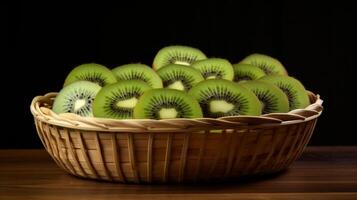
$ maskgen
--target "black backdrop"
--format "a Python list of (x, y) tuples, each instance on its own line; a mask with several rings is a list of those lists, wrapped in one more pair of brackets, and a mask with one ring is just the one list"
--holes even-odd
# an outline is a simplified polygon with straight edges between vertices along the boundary
[[(266, 53), (280, 59), (287, 68), (290, 74), (301, 80), (307, 88), (320, 94), (324, 101), (325, 111), (319, 121), (310, 145), (357, 145), (352, 115), (356, 110), (353, 104), (352, 92), (356, 91), (354, 63), (356, 56), (356, 20), (354, 8), (342, 1), (335, 1), (334, 3), (311, 1), (305, 4), (300, 1), (240, 1), (228, 0), (204, 1), (170, 1), (160, 2), (131, 0), (127, 2), (121, 1), (120, 5), (91, 3), (76, 5), (72, 3), (37, 3), (30, 1), (1, 6), (2, 33), (2, 48), (5, 48), (5, 61), (1, 66), (2, 74), (9, 74), (10, 80), (2, 78), (2, 111), (3, 115), (0, 148), (36, 148), (41, 146), (36, 134), (29, 108), (31, 99), (36, 95), (59, 90), (68, 72), (76, 65), (87, 62), (97, 62), (112, 68), (119, 65), (131, 62), (142, 62), (150, 65), (155, 54), (161, 47), (172, 44), (180, 44), (193, 46), (199, 48), (209, 56), (228, 58), (233, 64), (252, 52)], [(11, 128), (6, 132), (6, 127)]]

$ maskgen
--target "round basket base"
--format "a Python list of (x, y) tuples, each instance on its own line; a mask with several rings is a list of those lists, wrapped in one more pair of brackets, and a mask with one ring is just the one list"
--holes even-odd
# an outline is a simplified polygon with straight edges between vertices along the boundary
[(85, 131), (70, 129), (48, 124), (40, 121), (36, 121), (40, 137), (49, 153), (61, 168), (74, 175), (83, 177), (110, 181), (140, 183), (190, 182), (233, 179), (248, 175), (276, 172), (286, 168), (301, 155), (312, 134), (316, 121), (314, 120), (289, 125), (273, 127), (262, 129), (230, 129), (224, 130), (220, 133), (207, 131), (203, 132), (175, 133), (125, 133)]
[(285, 169), (301, 155), (310, 139), (318, 118), (322, 111), (321, 101), (312, 97), (312, 104), (306, 109), (295, 110), (287, 114), (275, 114), (259, 117), (234, 117), (215, 119), (181, 119), (173, 121), (167, 120), (138, 120), (134, 121), (89, 119), (70, 115), (59, 116), (50, 110), (55, 94), (49, 94), (44, 96), (36, 97), (31, 106), (38, 134), (46, 150), (60, 167), (69, 173), (79, 177), (125, 183), (173, 183), (230, 181), (249, 176), (274, 173)]

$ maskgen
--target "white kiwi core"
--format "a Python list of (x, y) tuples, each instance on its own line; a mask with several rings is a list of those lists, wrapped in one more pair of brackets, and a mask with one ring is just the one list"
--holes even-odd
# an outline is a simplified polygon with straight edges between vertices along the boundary
[(175, 64), (183, 65), (190, 66), (190, 63), (184, 61), (180, 61), (178, 60), (173, 63)]
[(216, 79), (216, 76), (215, 75), (211, 75), (211, 76), (206, 77), (206, 79)]
[(173, 89), (184, 91), (185, 89), (184, 85), (183, 85), (182, 81), (175, 81), (175, 82), (169, 85), (168, 84), (168, 88)]
[(75, 101), (74, 106), (74, 112), (76, 112), (80, 110), (84, 105), (85, 107), (86, 101), (85, 99), (79, 99)]
[(178, 113), (175, 108), (162, 108), (161, 110), (160, 108), (159, 115), (160, 119), (169, 119), (176, 118), (178, 114)]
[(134, 108), (136, 105), (138, 101), (138, 99), (134, 97), (132, 97), (132, 98), (120, 101), (119, 101), (115, 104), (119, 107), (126, 108)]
[(210, 106), (210, 110), (212, 113), (216, 113), (220, 112), (222, 113), (226, 113), (234, 109), (234, 105), (224, 100), (212, 100), (209, 105)]

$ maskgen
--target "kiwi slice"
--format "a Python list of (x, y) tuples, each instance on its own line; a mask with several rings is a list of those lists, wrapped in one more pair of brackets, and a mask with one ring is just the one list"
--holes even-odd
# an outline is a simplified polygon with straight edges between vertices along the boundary
[(160, 68), (157, 72), (158, 74), (161, 78), (163, 82), (164, 87), (167, 88), (180, 90), (187, 91), (190, 89), (199, 82), (203, 81), (204, 80), (200, 72), (197, 70), (189, 66), (180, 65), (174, 64), (170, 64)]
[(159, 76), (153, 69), (146, 65), (137, 63), (139, 64), (128, 64), (116, 67), (112, 71), (116, 77), (118, 81), (123, 80), (141, 80), (147, 83), (153, 88), (162, 88), (163, 86), (161, 78)]
[(271, 83), (270, 83), (257, 80), (253, 81), (247, 81), (239, 84), (246, 88), (250, 90), (257, 96), (261, 103), (262, 107), (262, 114), (275, 113), (284, 113), (289, 111), (289, 102), (287, 97), (283, 91), (278, 87)]
[(72, 83), (76, 81), (83, 80), (92, 82), (97, 83), (100, 87), (105, 86), (105, 85), (114, 83), (117, 81), (113, 73), (109, 69), (102, 65), (94, 63), (86, 63), (88, 64), (83, 64), (76, 67), (70, 72), (65, 80), (64, 85), (65, 86)]
[(268, 75), (277, 74), (282, 75), (286, 75), (288, 74), (285, 68), (280, 61), (272, 57), (266, 55), (260, 54), (255, 53), (248, 56), (241, 61), (239, 62), (242, 64), (250, 64), (256, 66), (260, 68)]
[(156, 71), (157, 70), (166, 65), (171, 64), (190, 65), (194, 62), (198, 60), (202, 60), (207, 58), (205, 54), (201, 51), (198, 49), (192, 47), (176, 45), (177, 46), (171, 46), (165, 47), (160, 50), (159, 50), (154, 59), (153, 63), (153, 67)]
[(241, 86), (236, 83), (226, 80), (222, 79), (209, 79), (199, 83), (191, 89), (188, 93), (197, 99), (203, 111), (205, 117), (215, 118), (220, 117), (226, 116), (243, 115), (261, 115), (261, 105), (259, 99), (255, 96), (253, 92)]
[(233, 66), (232, 65), (228, 60), (219, 58), (211, 58), (199, 61), (198, 61), (192, 64), (192, 67), (200, 71), (202, 75), (205, 79), (220, 79), (233, 80), (234, 74)]
[(128, 119), (133, 118), (133, 110), (140, 96), (146, 91), (152, 89), (146, 82), (139, 80), (123, 80), (125, 81), (120, 81), (114, 84), (108, 85), (102, 88), (99, 92), (94, 100), (93, 105), (93, 113), (95, 117), (103, 118), (124, 119)]
[(141, 96), (134, 110), (134, 118), (141, 119), (160, 119), (183, 118), (202, 118), (202, 111), (197, 101), (192, 97), (186, 93), (182, 91), (172, 89), (168, 89), (155, 89), (147, 91)]
[(300, 108), (304, 108), (306, 107), (310, 104), (308, 94), (301, 82), (296, 79), (292, 77), (279, 75), (268, 75), (270, 76), (265, 76), (260, 79), (259, 80), (272, 83), (279, 87), (287, 96), (289, 101), (289, 110), (297, 109)]
[(92, 104), (97, 94), (101, 88), (98, 84), (92, 82), (86, 81), (77, 81), (66, 86), (61, 90), (57, 96), (54, 101), (52, 110), (57, 114), (62, 113), (74, 113), (85, 117), (89, 116), (93, 116), (92, 111)]
[(236, 82), (238, 82), (250, 80), (255, 80), (260, 78), (266, 75), (264, 71), (261, 69), (259, 67), (248, 64), (235, 64), (233, 65), (234, 73), (234, 79), (232, 79)]

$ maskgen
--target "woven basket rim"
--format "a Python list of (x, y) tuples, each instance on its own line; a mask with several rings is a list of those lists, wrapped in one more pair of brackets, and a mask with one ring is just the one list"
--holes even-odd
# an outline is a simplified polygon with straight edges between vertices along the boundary
[(274, 113), (257, 116), (236, 116), (216, 118), (203, 118), (187, 119), (183, 118), (159, 120), (149, 119), (126, 119), (122, 120), (116, 119), (111, 119), (88, 117), (82, 117), (78, 115), (70, 113), (56, 114), (51, 109), (53, 101), (58, 93), (52, 92), (41, 96), (37, 96), (32, 100), (30, 108), (31, 112), (36, 119), (49, 124), (84, 131), (117, 132), (140, 132), (144, 133), (151, 132), (179, 132), (198, 131), (222, 129), (236, 128), (238, 126), (242, 128), (260, 128), (280, 126), (305, 122), (316, 118), (320, 116), (323, 109), (322, 105), (323, 101), (321, 100), (319, 95), (315, 95), (314, 93), (308, 91), (311, 104), (304, 109), (299, 109), (293, 110), (287, 113)]

